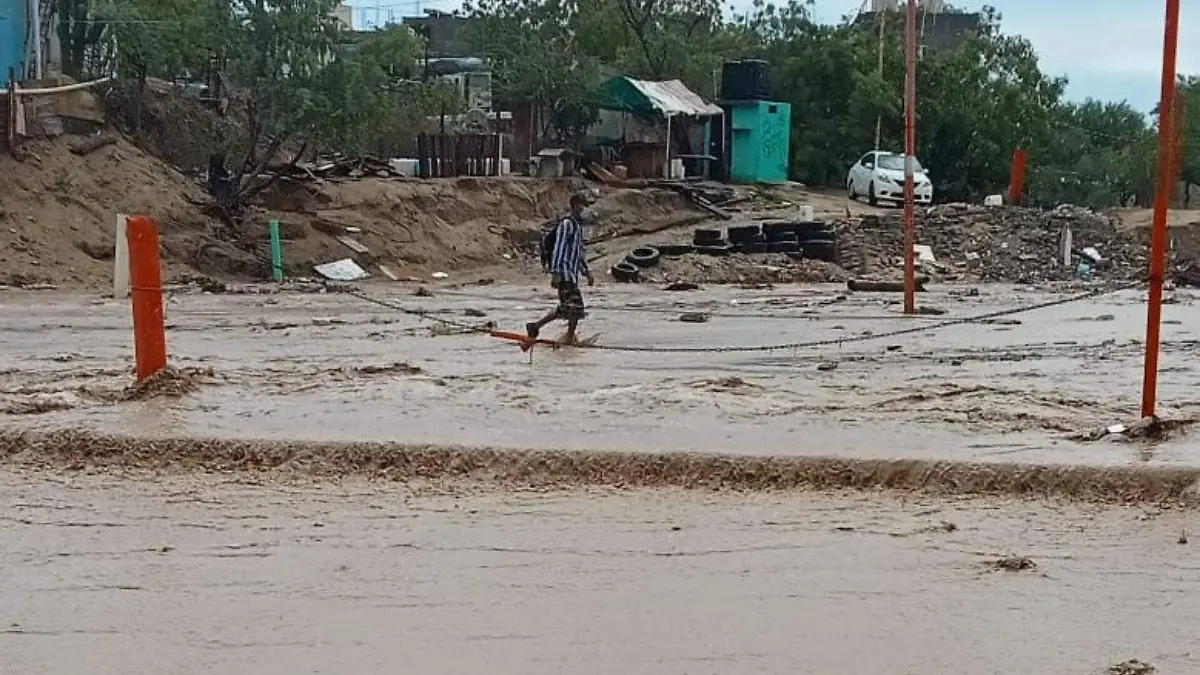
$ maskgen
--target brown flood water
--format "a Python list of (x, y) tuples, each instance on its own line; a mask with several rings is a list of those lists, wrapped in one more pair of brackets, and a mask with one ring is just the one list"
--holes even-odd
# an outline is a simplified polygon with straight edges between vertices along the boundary
[[(761, 454), (1111, 465), (1146, 464), (1200, 466), (1200, 445), (1186, 437), (1151, 447), (1117, 442), (1079, 443), (1071, 435), (1136, 418), (1140, 394), (1144, 298), (1131, 291), (1017, 316), (1015, 321), (950, 327), (938, 331), (865, 342), (777, 352), (682, 354), (636, 354), (590, 351), (538, 352), (531, 366), (512, 344), (482, 336), (435, 334), (428, 322), (343, 295), (172, 295), (167, 308), (172, 364), (205, 372), (201, 390), (181, 399), (114, 403), (130, 380), (131, 336), (127, 304), (72, 295), (0, 294), (0, 423), (7, 428), (73, 428), (147, 436), (249, 438), (316, 441), (376, 441), (571, 450), (661, 450)], [(855, 337), (1045, 301), (1055, 293), (995, 286), (945, 288), (921, 295), (921, 304), (947, 310), (945, 317), (902, 318), (895, 298), (825, 286), (750, 290), (719, 288), (668, 294), (657, 289), (603, 286), (588, 293), (592, 309), (585, 331), (601, 333), (601, 343), (672, 346), (757, 345)], [(497, 286), (413, 298), (410, 286), (368, 285), (369, 294), (453, 319), (514, 329), (552, 303), (548, 289)], [(1187, 418), (1200, 412), (1195, 390), (1200, 322), (1190, 291), (1180, 290), (1166, 309), (1160, 395), (1163, 413)], [(681, 312), (712, 312), (707, 324), (680, 323)]]
[[(1200, 561), (1195, 546), (1178, 544), (1182, 530), (1200, 530), (1196, 512), (856, 495), (713, 495), (679, 491), (463, 492), (441, 495), (370, 483), (257, 485), (216, 477), (31, 474), (0, 471), (0, 672), (17, 675), (154, 674), (292, 675), (299, 673), (589, 674), (739, 673), (1100, 675), (1112, 664), (1138, 658), (1167, 675), (1200, 673)], [(1005, 572), (996, 561), (1025, 555), (1037, 568)]]
[[(425, 322), (343, 296), (174, 296), (167, 305), (172, 363), (192, 373), (184, 397), (128, 400), (131, 352), (127, 304), (75, 295), (0, 294), (0, 674), (291, 675), (295, 673), (581, 674), (740, 673), (1101, 675), (1113, 664), (1139, 658), (1167, 675), (1200, 673), (1200, 566), (1197, 510), (1156, 507), (1193, 488), (1200, 446), (1187, 434), (1164, 443), (1077, 442), (1073, 434), (1135, 417), (1141, 372), (1142, 298), (1128, 293), (1019, 316), (1020, 323), (973, 325), (877, 341), (781, 352), (676, 355), (573, 351), (538, 353), (530, 366), (513, 346), (480, 336), (434, 334)], [(751, 345), (849, 337), (910, 326), (892, 300), (833, 288), (761, 290), (715, 289), (682, 294), (608, 287), (594, 290), (588, 328), (608, 344)], [(545, 289), (495, 288), (419, 300), (395, 285), (369, 287), (370, 294), (458, 319), (519, 326), (551, 302)], [(1195, 417), (1199, 317), (1189, 292), (1166, 310), (1161, 400), (1172, 417)], [(1048, 292), (982, 286), (977, 296), (946, 288), (921, 297), (953, 318), (1047, 300)], [(1074, 505), (994, 497), (999, 493), (1079, 497)], [(432, 467), (454, 470), (436, 485), (404, 484)], [(680, 324), (680, 312), (713, 312), (707, 324)], [(502, 449), (455, 456), (451, 443)], [(874, 490), (878, 487), (929, 489), (943, 496)], [(546, 491), (499, 488), (532, 484), (576, 487)], [(813, 488), (852, 485), (866, 490), (844, 495)], [(1082, 502), (1144, 502), (1120, 508)], [(965, 501), (945, 494), (993, 494)], [(659, 458), (661, 450), (699, 454)]]

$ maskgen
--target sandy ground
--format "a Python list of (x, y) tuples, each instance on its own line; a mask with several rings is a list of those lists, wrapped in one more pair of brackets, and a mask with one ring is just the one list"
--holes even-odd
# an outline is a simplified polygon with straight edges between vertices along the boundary
[[(946, 315), (904, 319), (894, 298), (827, 288), (752, 290), (725, 288), (679, 293), (605, 285), (591, 291), (592, 315), (584, 328), (607, 346), (732, 347), (834, 340), (826, 346), (754, 352), (675, 354), (581, 350), (537, 351), (531, 365), (513, 344), (485, 336), (431, 331), (429, 322), (343, 294), (241, 296), (176, 295), (168, 301), (168, 340), (174, 366), (192, 371), (199, 390), (184, 397), (122, 402), (131, 366), (131, 333), (127, 304), (85, 296), (26, 293), (5, 294), (0, 301), (0, 410), (5, 428), (51, 429), (84, 426), (98, 431), (139, 435), (467, 444), (506, 448), (688, 451), (885, 458), (966, 459), (997, 462), (1200, 465), (1200, 451), (1188, 437), (1152, 446), (1107, 440), (1091, 444), (1072, 440), (1073, 435), (1136, 418), (1140, 394), (1144, 299), (1132, 290), (979, 325), (962, 325), (892, 338), (877, 337), (889, 331), (1041, 302), (1061, 295), (1001, 287), (943, 289), (921, 296), (921, 305), (947, 310)], [(418, 299), (403, 284), (367, 286), (365, 294), (471, 325), (490, 321), (515, 330), (551, 305), (549, 289), (500, 285)], [(1181, 290), (1166, 308), (1160, 398), (1164, 413), (1180, 420), (1195, 416), (1195, 334), (1200, 325), (1190, 292)], [(678, 322), (688, 312), (709, 312), (706, 325)], [(869, 339), (838, 345), (837, 339)]]
[(0, 469), (0, 672), (28, 675), (156, 673), (192, 674), (395, 673), (397, 668), (436, 673), (612, 673), (773, 672), (1088, 675), (1133, 658), (1154, 664), (1162, 675), (1195, 673), (1200, 666), (1194, 639), (1200, 628), (1200, 561), (1179, 536), (1200, 525), (1193, 512), (836, 495), (783, 496), (627, 491), (437, 494), (352, 481), (334, 485), (248, 484), (244, 479), (12, 473)]

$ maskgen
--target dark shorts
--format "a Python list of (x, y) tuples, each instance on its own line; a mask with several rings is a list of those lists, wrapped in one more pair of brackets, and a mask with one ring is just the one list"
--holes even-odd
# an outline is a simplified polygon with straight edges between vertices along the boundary
[(583, 319), (586, 315), (586, 309), (581, 291), (577, 282), (560, 281), (557, 288), (559, 303), (557, 311), (559, 320), (577, 321)]

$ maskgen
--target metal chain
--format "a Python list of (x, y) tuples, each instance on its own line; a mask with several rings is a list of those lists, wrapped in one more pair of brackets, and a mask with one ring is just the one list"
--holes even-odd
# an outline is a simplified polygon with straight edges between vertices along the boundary
[[(691, 353), (743, 353), (794, 350), (827, 346), (835, 346), (879, 340), (933, 331), (960, 325), (983, 322), (1082, 301), (1139, 287), (1143, 282), (1133, 282), (1105, 290), (1098, 289), (1075, 295), (1016, 308), (991, 312), (978, 315), (873, 334), (770, 345), (742, 346), (672, 347), (627, 345), (580, 344), (575, 348), (614, 352), (678, 354)], [(436, 316), (427, 311), (413, 309), (375, 298), (354, 290), (348, 290), (344, 293), (364, 301), (468, 332), (491, 335), (492, 327), (473, 325)]]

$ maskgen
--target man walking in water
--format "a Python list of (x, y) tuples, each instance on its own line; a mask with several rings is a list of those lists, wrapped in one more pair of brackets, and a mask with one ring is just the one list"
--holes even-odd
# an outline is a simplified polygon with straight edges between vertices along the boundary
[(563, 344), (574, 344), (577, 340), (578, 322), (586, 316), (586, 310), (579, 284), (580, 278), (586, 278), (589, 286), (593, 285), (594, 279), (588, 267), (584, 245), (583, 210), (594, 201), (588, 192), (576, 192), (570, 199), (570, 214), (559, 223), (544, 241), (551, 251), (549, 268), (552, 287), (557, 290), (559, 303), (557, 307), (539, 320), (526, 325), (527, 333), (531, 339), (536, 339), (544, 326), (557, 319), (567, 320), (567, 334), (563, 338)]

